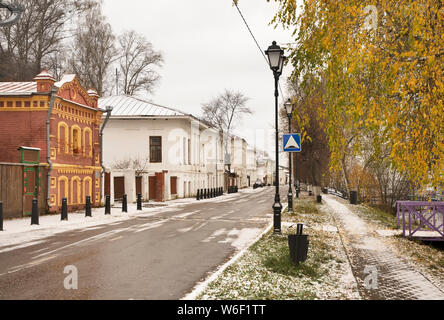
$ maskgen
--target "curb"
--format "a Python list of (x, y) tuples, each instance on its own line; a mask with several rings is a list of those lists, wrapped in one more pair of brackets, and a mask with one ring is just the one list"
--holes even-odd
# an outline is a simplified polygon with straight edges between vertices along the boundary
[[(235, 255), (227, 262), (218, 268), (214, 273), (210, 275), (203, 281), (195, 285), (191, 292), (187, 294), (179, 300), (196, 300), (197, 297), (204, 292), (208, 285), (215, 280), (230, 266), (237, 262), (245, 253), (248, 249), (262, 238), (262, 237), (273, 229), (273, 223), (270, 223), (264, 230), (260, 235), (259, 235), (250, 243), (243, 249)], [(288, 205), (284, 203), (282, 212)]]

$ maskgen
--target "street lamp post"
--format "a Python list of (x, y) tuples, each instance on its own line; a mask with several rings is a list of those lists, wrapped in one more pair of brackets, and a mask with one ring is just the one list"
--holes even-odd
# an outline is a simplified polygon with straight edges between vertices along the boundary
[(276, 148), (276, 177), (275, 181), (276, 187), (275, 199), (273, 207), (274, 217), (274, 233), (277, 234), (281, 233), (281, 219), (282, 205), (280, 201), (279, 186), (279, 142), (278, 119), (278, 101), (279, 93), (278, 88), (279, 78), (282, 73), (284, 63), (286, 59), (284, 52), (276, 43), (274, 40), (272, 44), (265, 52), (268, 57), (270, 67), (273, 72), (275, 81), (275, 122), (276, 136), (275, 140)]
[[(288, 203), (288, 210), (292, 212), (293, 212), (293, 202), (292, 181), (292, 154), (293, 153), (289, 152), (289, 182)], [(291, 124), (293, 111), (293, 104), (292, 104), (290, 99), (289, 98), (285, 105), (286, 112), (289, 120), (289, 134), (291, 134), (292, 128)]]

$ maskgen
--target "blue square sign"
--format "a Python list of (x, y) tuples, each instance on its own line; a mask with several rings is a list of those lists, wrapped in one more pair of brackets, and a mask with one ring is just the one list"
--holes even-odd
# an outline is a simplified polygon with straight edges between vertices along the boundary
[(300, 134), (284, 134), (283, 136), (283, 140), (284, 152), (300, 152), (302, 151), (301, 144), (301, 139)]

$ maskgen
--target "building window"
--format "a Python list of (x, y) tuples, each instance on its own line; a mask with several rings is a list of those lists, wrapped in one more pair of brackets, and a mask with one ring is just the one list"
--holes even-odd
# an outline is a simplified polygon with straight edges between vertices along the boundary
[(158, 137), (150, 137), (150, 162), (153, 163), (158, 163), (162, 162), (162, 139), (159, 135)]
[(188, 153), (188, 164), (191, 164), (191, 141), (192, 140), (188, 139), (188, 143), (187, 147)]
[(74, 127), (72, 131), (72, 142), (73, 152), (74, 154), (78, 154), (81, 153), (81, 143), (80, 130), (78, 127)]

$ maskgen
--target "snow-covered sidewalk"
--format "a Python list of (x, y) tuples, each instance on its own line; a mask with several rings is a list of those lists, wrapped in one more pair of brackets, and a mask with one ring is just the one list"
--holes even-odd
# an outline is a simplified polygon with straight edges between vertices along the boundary
[[(110, 225), (138, 217), (146, 217), (159, 215), (176, 210), (181, 207), (188, 204), (202, 204), (210, 202), (222, 202), (231, 200), (253, 192), (252, 189), (244, 189), (235, 194), (225, 194), (219, 197), (210, 199), (206, 199), (198, 201), (194, 198), (177, 199), (161, 203), (150, 202), (148, 203), (143, 203), (143, 211), (137, 211), (137, 204), (128, 203), (128, 213), (122, 213), (121, 204), (117, 203), (112, 207), (110, 215), (105, 215), (105, 208), (92, 208), (92, 217), (85, 217), (85, 212), (83, 211), (68, 214), (68, 221), (61, 221), (61, 215), (43, 215), (39, 217), (39, 225), (31, 225), (31, 217), (27, 217), (18, 219), (5, 220), (3, 224), (4, 231), (0, 231), (0, 253), (40, 243), (43, 239), (56, 234), (79, 229), (90, 229), (103, 225)], [(261, 192), (261, 190), (255, 190), (255, 192)]]
[(381, 234), (352, 211), (349, 207), (333, 196), (327, 195), (322, 198), (331, 209), (335, 219), (352, 266), (353, 273), (358, 283), (359, 291), (364, 298), (381, 300), (392, 299), (426, 300), (430, 299), (443, 300), (444, 296), (443, 288), (438, 287), (422, 274), (416, 270), (413, 264), (405, 257), (398, 256), (394, 247), (388, 242), (383, 240)]

